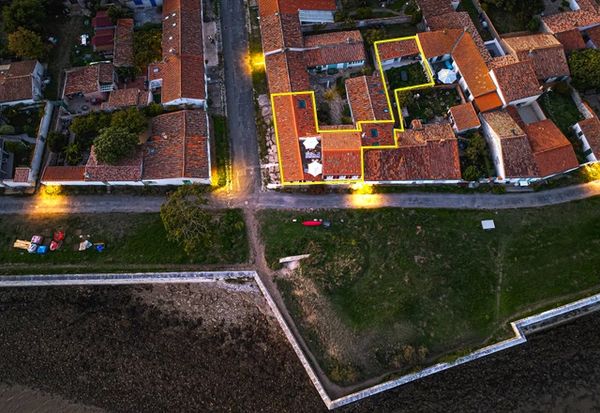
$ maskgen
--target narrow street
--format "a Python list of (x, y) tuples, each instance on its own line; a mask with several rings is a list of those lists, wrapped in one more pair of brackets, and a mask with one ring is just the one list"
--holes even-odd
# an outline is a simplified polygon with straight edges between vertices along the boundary
[(253, 89), (248, 60), (248, 35), (246, 23), (246, 8), (244, 0), (221, 0), (221, 17), (223, 44), (223, 55), (225, 67), (225, 78), (227, 101), (227, 112), (228, 126), (231, 143), (233, 174), (233, 192), (240, 197), (251, 194), (260, 188), (260, 171), (254, 111)]

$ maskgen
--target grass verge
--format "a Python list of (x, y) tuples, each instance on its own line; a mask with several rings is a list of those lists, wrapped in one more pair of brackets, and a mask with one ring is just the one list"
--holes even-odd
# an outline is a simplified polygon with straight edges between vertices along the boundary
[[(405, 373), (488, 343), (508, 320), (544, 305), (550, 305), (568, 296), (599, 287), (598, 273), (600, 240), (600, 197), (584, 201), (539, 209), (491, 211), (415, 210), (399, 209), (328, 211), (301, 215), (290, 212), (264, 211), (260, 216), (268, 263), (277, 268), (278, 258), (291, 255), (311, 254), (298, 271), (281, 278), (282, 293), (292, 315), (323, 368), (332, 380), (342, 384), (351, 384), (392, 372)], [(331, 219), (333, 226), (330, 230), (304, 227), (297, 221), (316, 217)], [(483, 231), (479, 222), (484, 219), (495, 219), (497, 230), (490, 232)]]
[(215, 146), (217, 170), (217, 180), (216, 184), (220, 187), (226, 186), (231, 180), (231, 162), (229, 138), (227, 130), (227, 119), (225, 116), (217, 115), (213, 115), (212, 117), (215, 136)]
[[(241, 229), (223, 228), (222, 234), (227, 234), (226, 239), (222, 236), (215, 237), (212, 247), (189, 256), (177, 243), (169, 241), (159, 214), (132, 213), (128, 214), (107, 213), (109, 214), (79, 214), (38, 216), (10, 215), (0, 216), (0, 274), (17, 273), (27, 273), (116, 271), (123, 272), (134, 269), (138, 271), (165, 268), (175, 270), (203, 265), (235, 264), (246, 262), (248, 255), (248, 251), (245, 227)], [(48, 244), (54, 231), (65, 230), (66, 236), (63, 246), (57, 251), (43, 255), (33, 254), (12, 248), (15, 239), (30, 240), (33, 234), (44, 235)], [(85, 237), (89, 235), (92, 242), (106, 242), (106, 250), (100, 254), (92, 249), (82, 252), (77, 251), (81, 235)], [(234, 227), (235, 222), (244, 221), (240, 210), (230, 210), (227, 214), (233, 214), (235, 219), (221, 220), (226, 211), (216, 211), (214, 217), (216, 225)]]

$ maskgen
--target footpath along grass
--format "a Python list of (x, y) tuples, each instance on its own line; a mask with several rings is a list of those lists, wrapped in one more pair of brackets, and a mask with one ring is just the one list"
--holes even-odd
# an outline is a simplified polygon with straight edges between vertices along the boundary
[[(261, 219), (268, 263), (277, 269), (279, 257), (309, 253), (311, 257), (303, 262), (298, 273), (278, 279), (286, 303), (313, 351), (332, 379), (345, 385), (390, 372), (406, 372), (437, 361), (450, 354), (459, 354), (481, 346), (514, 316), (553, 302), (600, 285), (600, 197), (584, 201), (540, 209), (497, 211), (469, 211), (393, 209), (338, 211), (326, 211), (300, 215), (292, 212), (262, 211)], [(332, 229), (302, 227), (299, 221), (316, 217), (331, 219)], [(481, 219), (495, 219), (497, 230), (484, 232), (480, 224)]]
[[(136, 213), (124, 214), (109, 213), (111, 214), (79, 214), (42, 216), (4, 215), (0, 216), (0, 274), (30, 272), (35, 273), (62, 272), (75, 269), (79, 271), (89, 272), (111, 270), (125, 271), (129, 268), (137, 270), (151, 270), (155, 268), (189, 268), (200, 265), (236, 264), (246, 262), (248, 255), (247, 242), (245, 228), (237, 229), (224, 229), (214, 240), (210, 248), (188, 255), (177, 243), (169, 241), (159, 214)], [(57, 229), (65, 231), (66, 238), (61, 250), (43, 255), (31, 254), (11, 247), (15, 239), (30, 240), (32, 235), (39, 234), (49, 239)], [(80, 241), (79, 235), (90, 236), (92, 242), (106, 242), (106, 249), (101, 253), (91, 250), (80, 252), (75, 249)], [(231, 210), (226, 213), (232, 215), (228, 221), (244, 220), (239, 210)], [(221, 219), (226, 212), (215, 212), (215, 225), (224, 225)]]

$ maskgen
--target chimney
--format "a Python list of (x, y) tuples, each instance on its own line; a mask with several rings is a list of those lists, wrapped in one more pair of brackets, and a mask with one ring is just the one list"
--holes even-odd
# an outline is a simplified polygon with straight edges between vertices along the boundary
[(420, 119), (414, 119), (413, 121), (412, 119), (411, 125), (412, 129), (417, 130), (422, 130), (423, 128), (423, 127), (422, 123)]

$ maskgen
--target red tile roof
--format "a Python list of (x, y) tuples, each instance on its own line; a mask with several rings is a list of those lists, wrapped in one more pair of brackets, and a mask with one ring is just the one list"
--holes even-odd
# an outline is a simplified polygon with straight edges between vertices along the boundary
[(97, 12), (95, 16), (92, 20), (92, 27), (95, 29), (100, 29), (110, 27), (114, 27), (114, 25), (106, 10), (101, 10)]
[(537, 168), (531, 147), (526, 134), (505, 109), (501, 111), (489, 112), (481, 115), (484, 120), (499, 138), (502, 152), (502, 160), (505, 174), (502, 178), (517, 178), (534, 177), (538, 176)]
[(579, 164), (572, 146), (568, 140), (551, 120), (547, 119), (546, 120), (530, 124), (525, 126), (525, 130), (532, 148), (538, 171), (541, 176), (546, 176), (565, 171), (569, 169), (577, 167)]
[(586, 45), (581, 33), (578, 29), (571, 30), (555, 34), (555, 36), (559, 42), (564, 46), (565, 52), (569, 52), (575, 50), (586, 48)]
[(446, 54), (450, 54), (463, 32), (461, 29), (444, 29), (442, 30), (438, 30), (419, 33), (417, 35), (421, 44), (425, 57), (429, 59), (435, 57), (442, 56)]
[(15, 170), (13, 177), (13, 181), (15, 182), (24, 183), (29, 181), (29, 177), (31, 170), (29, 167), (16, 167)]
[(111, 91), (107, 102), (103, 103), (103, 109), (111, 110), (133, 106), (143, 106), (148, 104), (148, 91), (143, 91), (137, 88), (130, 88), (128, 89), (119, 89)]
[(414, 39), (409, 39), (405, 40), (398, 40), (391, 42), (378, 43), (377, 48), (380, 59), (383, 62), (389, 60), (411, 56), (418, 55), (420, 52), (417, 43)]
[(209, 179), (210, 171), (207, 136), (207, 125), (206, 112), (202, 110), (183, 110), (165, 114), (155, 117), (152, 121), (152, 137), (147, 143), (145, 148), (144, 159), (143, 180), (151, 180), (181, 178), (200, 178)]
[(469, 130), (478, 128), (481, 126), (480, 121), (474, 108), (472, 102), (468, 102), (463, 104), (457, 105), (450, 108), (450, 113), (453, 119), (458, 132), (461, 132)]
[(485, 95), (496, 90), (495, 86), (488, 72), (488, 69), (473, 40), (469, 34), (465, 33), (457, 43), (453, 51), (452, 56), (468, 86), (473, 96), (477, 97)]
[(399, 135), (400, 148), (396, 149), (371, 149), (365, 150), (365, 181), (391, 181), (441, 179), (447, 180), (456, 179), (461, 179), (461, 173), (457, 141), (450, 124), (427, 124), (421, 130), (409, 129)]
[(0, 102), (7, 102), (23, 100), (28, 100), (33, 98), (33, 73), (38, 62), (34, 60), (27, 60), (29, 61), (15, 62), (0, 66)]
[[(274, 109), (275, 116), (274, 122), (277, 129), (278, 143), (278, 147), (281, 160), (282, 178), (282, 182), (286, 182), (299, 181), (304, 179), (304, 172), (301, 158), (299, 136), (310, 136), (311, 134), (301, 132), (312, 132), (313, 137), (317, 135), (316, 130), (316, 125), (312, 127), (306, 118), (311, 114), (314, 122), (314, 113), (311, 99), (306, 95), (304, 99), (299, 95), (294, 96), (290, 95), (273, 97)], [(305, 101), (305, 109), (299, 109), (299, 100)], [(305, 119), (302, 124), (301, 119)]]
[(161, 101), (166, 103), (179, 99), (193, 99), (202, 100), (206, 98), (201, 11), (201, 3), (197, 0), (165, 0), (163, 7), (163, 24), (162, 43), (163, 61), (161, 65), (152, 65), (152, 69), (158, 66), (160, 74), (150, 74), (157, 80), (162, 75)]
[(523, 61), (493, 68), (492, 72), (496, 79), (501, 93), (504, 97), (507, 104), (523, 99), (541, 95), (542, 93), (533, 65), (532, 61)]
[(85, 166), (47, 166), (44, 171), (41, 180), (43, 182), (56, 182), (79, 181), (84, 181)]
[(548, 16), (541, 17), (544, 25), (545, 25), (550, 33), (559, 33), (578, 28), (600, 25), (600, 13), (598, 10), (598, 6), (594, 4), (594, 0), (577, 0), (580, 7), (580, 9), (576, 11), (568, 11)]
[(321, 143), (323, 162), (323, 176), (359, 176), (362, 174), (361, 167), (361, 137), (360, 132), (334, 133), (327, 133), (323, 132), (321, 138)]
[(370, 76), (363, 76), (347, 79), (345, 83), (347, 98), (351, 109), (354, 122), (364, 121), (385, 120), (391, 120), (392, 116), (389, 110), (384, 88), (380, 77), (377, 72)]
[(104, 164), (97, 161), (93, 145), (90, 155), (85, 167), (85, 171), (84, 175), (85, 181), (99, 181), (103, 182), (110, 181), (138, 181), (142, 179), (143, 157), (143, 150), (137, 147), (133, 155), (120, 160), (117, 164), (112, 165)]
[(366, 55), (363, 43), (362, 37), (359, 31), (350, 31), (311, 35), (304, 37), (305, 48), (310, 49), (305, 52), (305, 64), (309, 67), (360, 61), (366, 60)]
[(134, 66), (133, 39), (133, 33), (134, 23), (133, 19), (119, 19), (117, 22), (114, 41), (114, 51), (113, 64), (117, 67), (130, 67)]
[(540, 33), (532, 35), (504, 38), (505, 43), (511, 52), (521, 61), (531, 60), (533, 62), (536, 74), (539, 79), (544, 80), (552, 77), (569, 76), (570, 72), (566, 56), (562, 45), (553, 35), (545, 33)]
[(429, 21), (433, 17), (449, 13), (454, 12), (452, 5), (450, 0), (417, 0), (417, 3), (422, 12), (424, 18)]
[(269, 15), (277, 12), (283, 14), (297, 14), (299, 10), (319, 10), (336, 11), (336, 0), (258, 0), (259, 9), (261, 17), (264, 15)]
[(592, 150), (596, 157), (600, 159), (600, 120), (595, 116), (592, 118), (586, 119), (579, 122), (578, 123), (586, 138)]
[(63, 97), (79, 93), (88, 94), (96, 93), (100, 91), (100, 84), (111, 84), (114, 80), (114, 66), (110, 63), (99, 63), (87, 66), (74, 68), (66, 71), (65, 84), (63, 93)]
[(433, 17), (427, 20), (427, 24), (431, 30), (458, 29), (462, 31), (466, 30), (470, 34), (478, 49), (481, 56), (485, 62), (489, 62), (492, 58), (485, 45), (485, 43), (467, 12), (453, 12)]
[[(597, 48), (600, 48), (600, 26), (596, 26), (587, 30), (586, 32), (589, 38), (592, 42)], [(585, 44), (584, 43), (583, 47), (577, 47), (580, 48), (585, 48)], [(580, 34), (580, 37), (583, 44), (583, 37), (582, 39)], [(580, 33), (579, 30), (578, 33)]]
[(115, 32), (113, 28), (109, 30), (104, 30), (97, 32), (92, 38), (91, 42), (95, 49), (100, 49), (103, 51), (112, 50), (114, 46), (114, 36)]
[(310, 90), (310, 85), (303, 52), (287, 51), (288, 52), (269, 55), (265, 57), (266, 70), (270, 93), (298, 92)]

